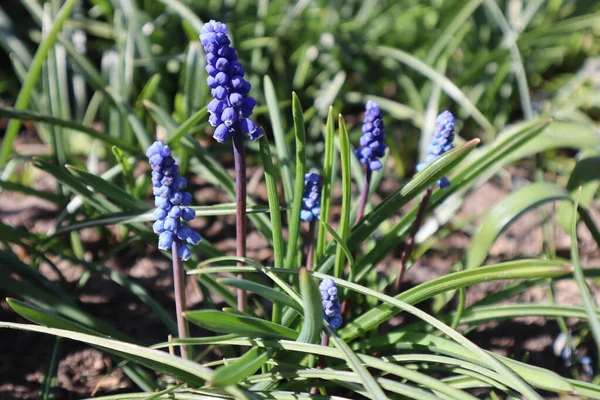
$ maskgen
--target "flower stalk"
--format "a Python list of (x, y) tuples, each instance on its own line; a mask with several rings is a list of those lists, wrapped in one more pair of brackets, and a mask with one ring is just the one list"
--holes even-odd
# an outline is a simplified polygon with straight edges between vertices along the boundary
[[(148, 149), (146, 153), (152, 168), (152, 182), (156, 208), (153, 213), (156, 220), (153, 225), (153, 231), (159, 235), (158, 247), (166, 251), (171, 250), (172, 254), (174, 290), (178, 336), (181, 340), (189, 337), (188, 325), (183, 315), (186, 306), (185, 291), (185, 283), (183, 261), (191, 258), (191, 252), (188, 245), (197, 245), (201, 239), (200, 235), (184, 224), (195, 218), (195, 211), (190, 206), (193, 196), (188, 192), (183, 191), (187, 185), (187, 180), (180, 176), (180, 170), (171, 154), (171, 149), (160, 141), (156, 141)], [(181, 356), (186, 359), (191, 359), (190, 347), (181, 345)]]
[[(245, 70), (239, 61), (235, 50), (231, 44), (225, 24), (212, 20), (204, 24), (200, 39), (206, 53), (207, 84), (211, 89), (212, 100), (207, 107), (210, 114), (209, 122), (215, 129), (213, 135), (214, 139), (220, 143), (226, 142), (231, 136), (233, 143), (236, 189), (236, 257), (246, 257), (246, 237), (247, 227), (246, 204), (246, 171), (243, 135), (247, 135), (252, 140), (257, 140), (263, 135), (262, 131), (250, 118), (256, 105), (255, 99), (248, 95), (252, 85), (244, 79)], [(247, 306), (246, 294), (244, 290), (238, 288), (237, 295), (237, 303), (239, 311), (245, 311)], [(243, 279), (243, 274), (238, 274), (238, 278)]]
[[(246, 257), (246, 240), (247, 226), (246, 203), (246, 175), (245, 152), (243, 138), (240, 134), (233, 134), (233, 146), (236, 188), (236, 257)], [(245, 290), (237, 288), (237, 302), (238, 310), (244, 312), (247, 308), (247, 296)], [(236, 276), (240, 279), (244, 279), (244, 274), (240, 273)], [(238, 266), (243, 266), (244, 262), (238, 262)]]
[(433, 191), (433, 185), (427, 189), (421, 202), (414, 222), (413, 224), (402, 255), (398, 273), (395, 280), (393, 288), (395, 293), (398, 291), (400, 287), (409, 257), (411, 256), (414, 245), (415, 237), (421, 226)]
[(355, 223), (358, 223), (364, 216), (365, 211), (368, 200), (369, 191), (370, 187), (372, 174), (371, 169), (367, 167), (365, 172), (363, 184), (360, 195), (359, 202)]
[[(183, 264), (182, 259), (179, 257), (178, 252), (177, 243), (173, 241), (172, 248), (173, 276), (175, 304), (176, 308), (176, 316), (178, 331), (178, 337), (181, 339), (189, 338), (189, 328), (188, 323), (183, 314), (186, 310), (185, 279)], [(180, 348), (182, 358), (187, 359), (192, 359), (190, 346), (185, 345), (181, 345)]]
[[(423, 170), (427, 165), (440, 156), (453, 148), (455, 119), (452, 113), (448, 111), (444, 111), (437, 116), (435, 122), (435, 131), (431, 141), (428, 146), (426, 158), (424, 162), (417, 165), (417, 171)], [(414, 246), (415, 237), (421, 226), (425, 215), (434, 186), (430, 186), (426, 191), (420, 205), (404, 249), (401, 260), (398, 273), (393, 287), (395, 293), (399, 290), (409, 257), (410, 257)], [(443, 177), (438, 180), (437, 184), (442, 190), (450, 186), (450, 182), (447, 177)]]

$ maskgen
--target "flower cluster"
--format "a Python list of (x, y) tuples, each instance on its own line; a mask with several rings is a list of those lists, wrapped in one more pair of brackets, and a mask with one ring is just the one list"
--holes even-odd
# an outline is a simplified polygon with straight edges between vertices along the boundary
[[(421, 171), (427, 165), (440, 156), (453, 148), (455, 119), (453, 114), (448, 111), (445, 111), (437, 116), (435, 123), (435, 132), (431, 141), (427, 149), (427, 155), (424, 163), (418, 164), (417, 167), (417, 171)], [(442, 177), (438, 182), (439, 187), (443, 189), (448, 187), (451, 184), (447, 177)]]
[(300, 217), (302, 221), (311, 222), (314, 218), (318, 219), (320, 215), (320, 202), (322, 183), (321, 177), (317, 173), (312, 172), (305, 174), (305, 187), (302, 202), (302, 208), (300, 212)]
[(324, 318), (328, 321), (332, 328), (337, 329), (342, 325), (343, 319), (341, 315), (341, 307), (338, 296), (338, 291), (333, 280), (330, 278), (326, 278), (320, 283), (319, 288), (321, 295), (324, 312)]
[(230, 46), (231, 42), (227, 36), (227, 28), (223, 23), (212, 20), (203, 26), (203, 33), (199, 36), (205, 50), (207, 64), (205, 68), (208, 73), (207, 83), (211, 90), (211, 94), (214, 99), (210, 102), (207, 108), (210, 113), (209, 121), (212, 126), (216, 128), (213, 135), (218, 142), (224, 142), (233, 134), (243, 133), (248, 135), (251, 140), (256, 140), (262, 136), (262, 131), (250, 118), (256, 103), (255, 99), (248, 95), (252, 85), (244, 79), (245, 70), (238, 60), (235, 49)]
[(200, 241), (201, 235), (182, 224), (181, 220), (190, 221), (195, 218), (195, 211), (190, 206), (192, 199), (191, 193), (181, 191), (187, 187), (187, 180), (179, 176), (179, 168), (171, 154), (170, 148), (160, 141), (156, 141), (145, 151), (152, 169), (152, 182), (156, 208), (153, 214), (156, 220), (153, 226), (154, 233), (159, 234), (158, 247), (163, 250), (169, 250), (176, 241), (178, 256), (184, 260), (190, 259), (191, 253), (184, 241), (195, 246)]
[(356, 150), (356, 154), (362, 164), (365, 164), (369, 170), (374, 171), (382, 169), (382, 164), (379, 158), (383, 157), (386, 149), (384, 127), (379, 105), (376, 101), (369, 100), (366, 104), (366, 111), (362, 129), (363, 134), (360, 139), (360, 148)]

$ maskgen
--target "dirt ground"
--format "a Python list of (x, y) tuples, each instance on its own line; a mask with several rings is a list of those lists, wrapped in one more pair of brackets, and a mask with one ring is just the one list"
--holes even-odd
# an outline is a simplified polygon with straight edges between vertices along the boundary
[[(145, 345), (167, 340), (166, 329), (147, 307), (127, 291), (101, 275), (93, 273), (88, 285), (77, 296), (80, 306), (92, 315), (107, 321)], [(0, 399), (36, 399), (46, 366), (56, 342), (54, 337), (2, 329), (0, 333)], [(75, 342), (61, 340), (56, 399), (78, 399), (95, 394), (104, 395), (132, 389), (133, 385), (109, 357), (98, 350)], [(478, 344), (517, 359), (527, 358), (531, 363), (553, 369), (562, 374), (568, 374), (560, 359), (553, 355), (551, 348), (553, 337), (559, 332), (556, 323), (542, 318), (521, 318), (517, 320), (486, 324), (468, 336)], [(169, 263), (157, 252), (148, 246), (145, 257), (132, 250), (123, 252), (118, 259), (111, 259), (105, 264), (126, 275), (144, 287), (169, 310), (173, 309), (172, 279)], [(5, 190), (0, 196), (2, 222), (36, 233), (46, 233), (60, 212), (52, 203)], [(543, 250), (539, 211), (527, 213), (501, 235), (492, 248), (488, 263), (526, 256), (539, 256)], [(447, 237), (417, 261), (407, 273), (405, 288), (443, 275), (449, 271), (452, 264), (463, 256), (470, 242), (468, 232), (456, 232)], [(480, 216), (515, 188), (505, 182), (490, 181), (469, 195), (459, 213), (461, 217)], [(232, 216), (197, 219), (194, 225), (204, 237), (223, 251), (231, 254), (235, 253), (234, 220)], [(194, 178), (191, 186), (196, 204), (213, 204), (230, 201), (225, 194), (209, 186), (199, 178)], [(586, 267), (600, 267), (600, 252), (583, 226), (580, 230), (582, 264)], [(265, 240), (255, 231), (248, 234), (248, 257), (269, 263), (272, 255)], [(561, 304), (582, 304), (574, 281), (561, 281), (556, 286), (556, 303)], [(265, 191), (260, 181), (262, 170), (249, 169), (249, 193), (266, 205)], [(504, 282), (491, 282), (470, 288), (467, 299), (469, 304), (502, 287)], [(91, 229), (82, 231), (87, 256), (102, 254), (95, 231)], [(58, 267), (71, 286), (86, 271), (80, 266), (59, 262)], [(187, 280), (188, 308), (197, 309), (202, 307), (202, 297), (197, 287)], [(535, 288), (514, 299), (523, 302), (545, 302), (546, 289)], [(0, 320), (23, 322), (2, 299), (0, 303)], [(570, 242), (569, 237), (557, 229), (558, 253), (568, 257)], [(400, 254), (396, 252), (385, 259), (379, 267), (383, 272), (397, 267)], [(52, 180), (40, 175), (35, 180), (37, 189), (53, 191)], [(376, 198), (387, 195), (399, 186), (394, 180), (386, 180)], [(59, 276), (44, 264), (40, 270), (50, 279), (56, 281)], [(600, 222), (598, 210), (592, 210), (593, 219)], [(7, 294), (0, 291), (0, 298), (4, 299)]]

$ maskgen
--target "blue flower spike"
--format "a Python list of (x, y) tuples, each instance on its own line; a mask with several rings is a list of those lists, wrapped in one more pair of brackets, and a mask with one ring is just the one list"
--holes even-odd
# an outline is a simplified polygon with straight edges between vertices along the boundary
[[(417, 167), (417, 171), (420, 171), (435, 159), (453, 148), (453, 143), (455, 135), (454, 131), (455, 123), (455, 118), (452, 113), (448, 111), (445, 111), (437, 116), (435, 123), (435, 131), (431, 141), (427, 149), (427, 155), (424, 163), (418, 164)], [(446, 176), (438, 180), (438, 185), (442, 190), (450, 186), (450, 181)]]
[(376, 101), (369, 100), (366, 104), (366, 110), (362, 130), (363, 134), (360, 139), (360, 148), (356, 149), (356, 154), (362, 164), (365, 164), (370, 171), (375, 171), (379, 170), (383, 167), (380, 160), (385, 154), (386, 147), (385, 140), (384, 126), (380, 109), (380, 105)]
[(300, 217), (302, 221), (309, 222), (313, 221), (313, 219), (319, 219), (320, 209), (322, 181), (321, 177), (315, 172), (310, 172), (305, 175), (305, 187), (302, 202), (302, 207), (300, 213)]
[(338, 292), (334, 282), (331, 278), (326, 278), (320, 283), (319, 288), (321, 295), (324, 313), (324, 317), (331, 326), (332, 328), (337, 329), (342, 325), (343, 321), (341, 314), (341, 305), (338, 296)]
[(207, 107), (210, 114), (209, 122), (215, 129), (213, 136), (220, 143), (227, 141), (232, 134), (245, 134), (252, 140), (258, 140), (264, 133), (250, 118), (256, 103), (255, 99), (248, 95), (252, 85), (244, 79), (245, 70), (238, 60), (235, 49), (231, 46), (231, 42), (227, 35), (227, 29), (224, 23), (212, 20), (204, 24), (200, 39), (206, 53), (205, 57), (207, 64), (205, 68), (208, 74), (207, 84), (211, 89), (212, 100)]
[(179, 176), (180, 174), (179, 168), (171, 154), (170, 148), (160, 141), (156, 141), (145, 151), (152, 169), (152, 182), (156, 208), (152, 215), (157, 219), (153, 225), (153, 231), (159, 235), (158, 247), (163, 250), (170, 250), (174, 242), (177, 243), (178, 256), (184, 261), (190, 258), (191, 254), (188, 244), (195, 245), (200, 241), (201, 236), (182, 223), (190, 221), (195, 218), (195, 211), (190, 206), (192, 199), (192, 194), (183, 191), (187, 185), (187, 180)]

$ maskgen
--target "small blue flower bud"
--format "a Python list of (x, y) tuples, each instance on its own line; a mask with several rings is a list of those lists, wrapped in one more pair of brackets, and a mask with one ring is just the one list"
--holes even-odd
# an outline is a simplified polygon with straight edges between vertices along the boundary
[(196, 214), (196, 212), (191, 208), (185, 208), (182, 210), (181, 217), (182, 219), (187, 222), (192, 220), (195, 218)]
[(201, 237), (197, 232), (193, 231), (192, 231), (189, 237), (188, 237), (186, 241), (191, 244), (193, 245), (197, 245), (201, 239)]
[(222, 101), (217, 99), (213, 99), (209, 104), (207, 107), (208, 111), (212, 114), (215, 114), (220, 115), (225, 107), (225, 103)]
[(221, 119), (225, 125), (230, 126), (234, 124), (237, 120), (237, 115), (233, 107), (229, 107), (224, 109), (221, 115)]
[(182, 195), (181, 205), (184, 206), (190, 206), (192, 199), (192, 195), (188, 192), (183, 192)]
[(244, 98), (243, 95), (242, 95), (238, 93), (232, 93), (229, 98), (229, 101), (232, 106), (235, 107), (240, 108), (238, 107), (242, 106)]
[(181, 240), (185, 240), (191, 236), (192, 232), (192, 231), (189, 227), (185, 226), (180, 226), (177, 230), (176, 234), (179, 239)]
[(153, 225), (153, 231), (158, 234), (164, 232), (165, 230), (164, 225), (164, 221), (162, 220), (157, 220)]
[(227, 125), (223, 124), (219, 124), (212, 135), (217, 142), (222, 143), (228, 140), (229, 138), (229, 132), (230, 128)]
[(187, 186), (187, 179), (182, 177), (178, 177), (180, 178), (176, 178), (173, 183), (173, 190), (178, 191), (184, 190)]
[(169, 211), (168, 216), (172, 218), (178, 218), (181, 216), (182, 212), (181, 208), (178, 206), (173, 206)]
[(166, 209), (170, 208), (170, 203), (168, 199), (166, 198), (157, 196), (156, 198), (155, 196), (155, 205), (159, 208), (166, 210)]
[(168, 216), (165, 220), (164, 225), (164, 229), (174, 232), (177, 230), (178, 226), (178, 219), (169, 217)]
[(229, 76), (224, 72), (218, 72), (216, 76), (215, 77), (215, 81), (217, 84), (218, 85), (223, 87), (227, 84), (229, 80)]
[(178, 256), (184, 261), (188, 260), (191, 256), (191, 253), (189, 247), (185, 244), (179, 244), (177, 248)]
[(157, 220), (161, 220), (165, 219), (168, 213), (168, 211), (164, 209), (158, 208), (157, 208), (153, 211), (153, 215)]
[(226, 58), (222, 57), (220, 59), (219, 57), (215, 63), (215, 68), (219, 71), (227, 71), (229, 67), (229, 62)]
[(169, 250), (171, 247), (173, 243), (174, 237), (173, 232), (169, 231), (164, 231), (159, 235), (158, 248), (164, 250)]

